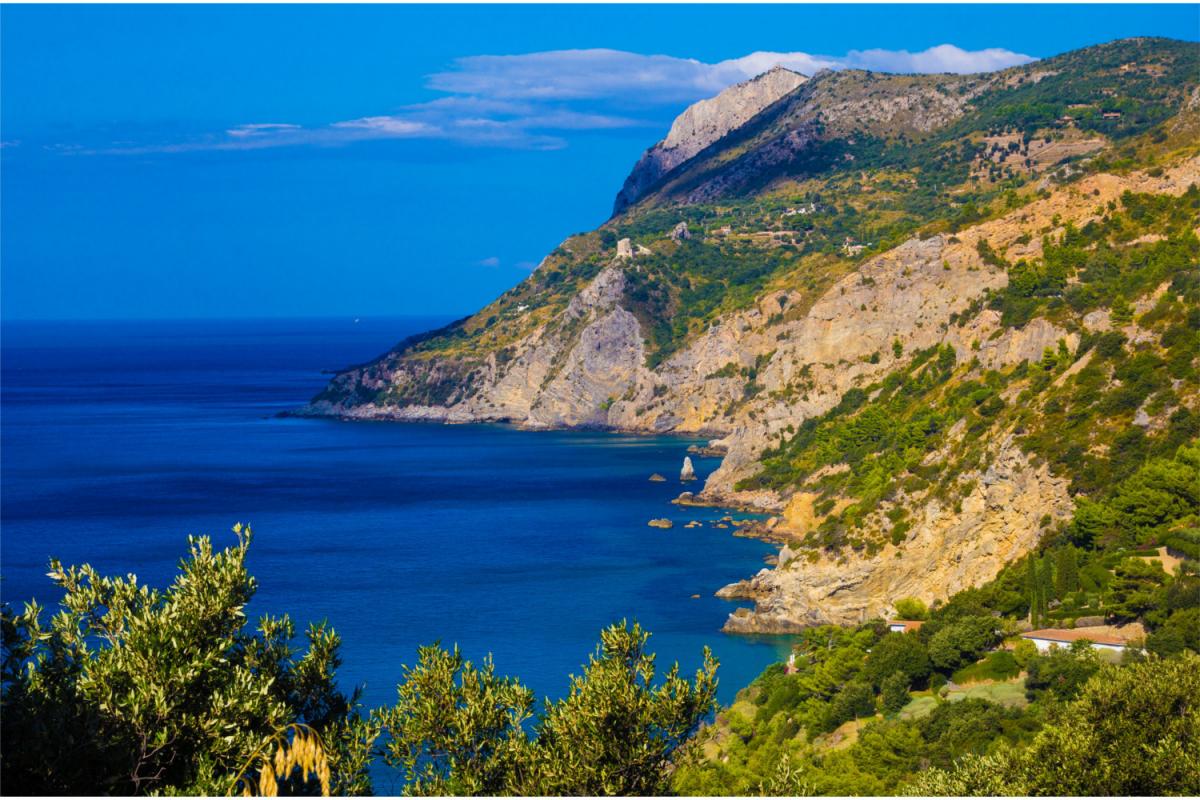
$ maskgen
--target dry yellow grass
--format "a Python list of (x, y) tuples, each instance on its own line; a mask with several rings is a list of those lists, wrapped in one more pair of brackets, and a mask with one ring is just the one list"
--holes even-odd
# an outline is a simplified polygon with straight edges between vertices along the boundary
[[(294, 771), (299, 770), (301, 780), (307, 780), (310, 775), (319, 782), (323, 796), (330, 796), (330, 770), (327, 758), (320, 740), (316, 733), (306, 725), (292, 724), (263, 744), (251, 757), (231, 785), (229, 795), (237, 793), (245, 797), (262, 796), (274, 797), (279, 795), (279, 781), (288, 779)], [(290, 743), (287, 737), (289, 731), (292, 736)], [(257, 771), (257, 779), (252, 775)]]

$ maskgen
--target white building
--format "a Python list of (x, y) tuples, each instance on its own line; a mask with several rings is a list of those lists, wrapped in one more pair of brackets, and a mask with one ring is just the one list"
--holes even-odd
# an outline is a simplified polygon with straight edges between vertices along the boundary
[(1032, 641), (1040, 652), (1045, 652), (1055, 647), (1069, 647), (1076, 641), (1087, 640), (1093, 649), (1122, 652), (1127, 648), (1127, 642), (1107, 631), (1086, 628), (1076, 629), (1043, 629), (1022, 633), (1021, 638)]

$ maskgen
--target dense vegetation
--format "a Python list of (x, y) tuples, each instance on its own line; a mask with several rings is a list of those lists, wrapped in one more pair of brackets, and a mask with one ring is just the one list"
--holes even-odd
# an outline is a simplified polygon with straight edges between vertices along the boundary
[(165, 591), (138, 585), (136, 578), (103, 578), (89, 566), (66, 568), (52, 561), (50, 576), (65, 592), (60, 609), (45, 626), (41, 609), (32, 603), (19, 612), (2, 609), (3, 661), (0, 676), (0, 762), (6, 794), (312, 794), (370, 794), (369, 764), (377, 760), (399, 770), (412, 794), (653, 795), (667, 790), (671, 768), (686, 760), (686, 745), (714, 702), (717, 664), (709, 655), (691, 682), (673, 667), (657, 680), (654, 656), (645, 650), (649, 635), (636, 624), (617, 624), (602, 632), (600, 645), (561, 699), (535, 713), (533, 693), (517, 681), (497, 676), (490, 661), (478, 666), (436, 646), (421, 648), (416, 666), (401, 670), (396, 705), (368, 711), (336, 686), (340, 640), (327, 624), (308, 628), (304, 652), (294, 648), (294, 626), (288, 618), (264, 617), (250, 628), (245, 611), (257, 585), (244, 566), (251, 534), (239, 526), (236, 545), (217, 552), (207, 537), (193, 538), (177, 580)]
[[(1200, 443), (1181, 447), (1174, 458), (1150, 460), (1115, 488), (1106, 500), (1082, 505), (1069, 525), (1046, 534), (1040, 550), (1011, 565), (987, 585), (959, 593), (930, 611), (909, 598), (895, 602), (906, 617), (926, 620), (916, 633), (889, 633), (883, 623), (810, 629), (799, 638), (793, 672), (778, 664), (768, 669), (700, 736), (706, 759), (680, 769), (674, 787), (687, 794), (1094, 794), (1195, 794), (1200, 788), (1200, 656), (1200, 562), (1187, 558), (1169, 575), (1156, 552), (1129, 548), (1138, 543), (1175, 540), (1194, 551), (1200, 539)], [(1148, 633), (1120, 656), (1099, 653), (1085, 640), (1044, 654), (1014, 634), (1031, 625), (1072, 626), (1086, 616), (1111, 623), (1140, 622)]]
[(1192, 651), (1171, 657), (1136, 656), (1121, 664), (1105, 663), (1088, 645), (1047, 653), (998, 651), (1027, 671), (1024, 681), (979, 683), (965, 688), (945, 683), (954, 659), (973, 658), (999, 638), (996, 618), (934, 616), (921, 634), (880, 633), (879, 626), (812, 629), (801, 639), (797, 671), (788, 675), (780, 664), (765, 671), (700, 737), (706, 759), (682, 767), (674, 784), (680, 793), (704, 795), (771, 794), (798, 795), (977, 794), (1194, 794), (1200, 786), (1196, 748), (1200, 735), (1200, 658)]

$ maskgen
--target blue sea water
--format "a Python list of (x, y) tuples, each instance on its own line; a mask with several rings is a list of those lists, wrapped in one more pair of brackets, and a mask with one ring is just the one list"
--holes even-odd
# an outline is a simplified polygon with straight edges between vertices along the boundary
[[(651, 472), (675, 477), (690, 440), (584, 432), (530, 432), (499, 425), (452, 426), (346, 422), (278, 417), (320, 391), (330, 370), (373, 358), (404, 337), (446, 320), (400, 318), (376, 320), (196, 321), (96, 323), (4, 323), (2, 330), (0, 436), (0, 597), (9, 602), (57, 601), (57, 592), (44, 575), (49, 556), (162, 586), (174, 575), (189, 533), (209, 533), (222, 545), (235, 541), (229, 528), (239, 520), (255, 527), (249, 566), (261, 584), (249, 614), (289, 612), (299, 624), (327, 617), (344, 639), (343, 685), (365, 684), (368, 705), (390, 702), (402, 664), (413, 664), (420, 643), (457, 644), (473, 660), (492, 652), (499, 673), (517, 676), (541, 695), (559, 696), (592, 649), (602, 626), (623, 618), (638, 619), (652, 634), (660, 666), (675, 661), (694, 671), (707, 644), (720, 659), (721, 697), (724, 702), (787, 649), (787, 639), (731, 637), (718, 631), (733, 605), (713, 597), (714, 589), (760, 570), (771, 546), (709, 526), (686, 530), (679, 523), (722, 516), (719, 510), (681, 509), (668, 503), (682, 488), (676, 481), (650, 483)], [(664, 515), (677, 521), (670, 531), (648, 528), (646, 520)], [(696, 459), (701, 478), (717, 466), (715, 459)]]

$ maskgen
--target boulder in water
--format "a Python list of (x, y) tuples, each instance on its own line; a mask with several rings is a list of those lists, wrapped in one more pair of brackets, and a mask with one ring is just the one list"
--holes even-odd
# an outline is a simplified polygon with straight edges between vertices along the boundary
[(673, 523), (670, 519), (664, 518), (658, 518), (656, 519), (652, 519), (647, 523), (651, 527), (669, 529), (673, 527)]
[(666, 481), (665, 477), (658, 473), (654, 473), (648, 478), (652, 482), (664, 482)]

